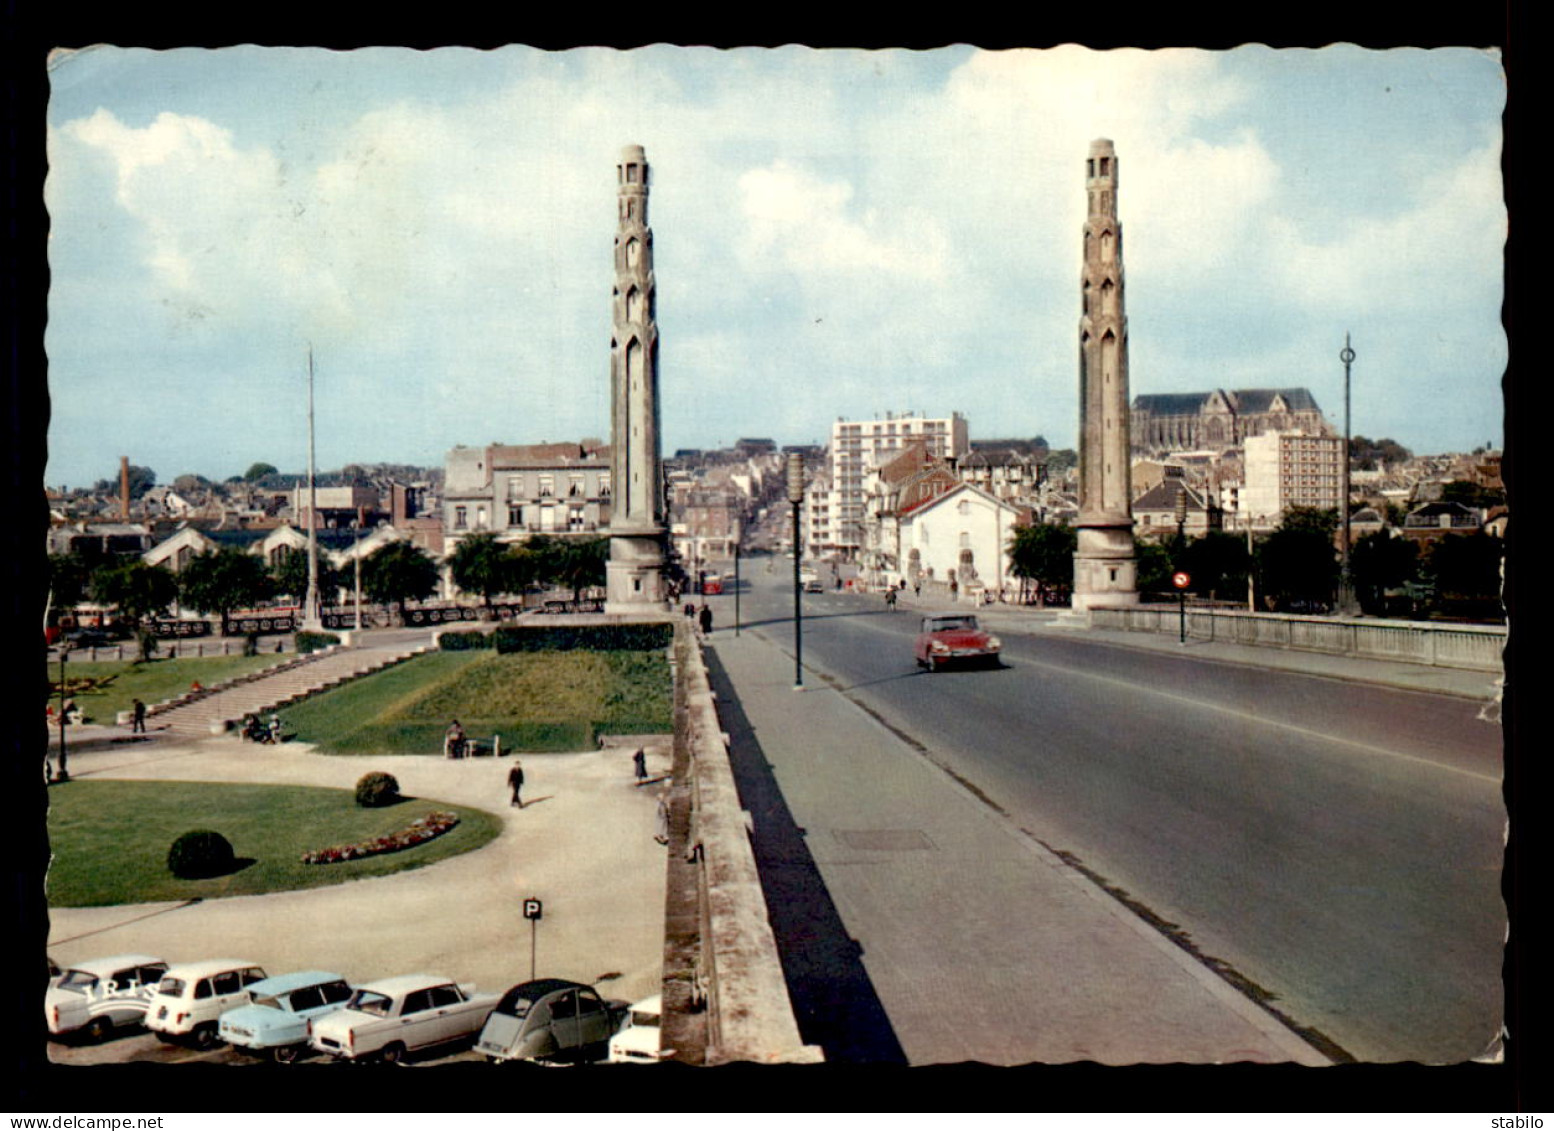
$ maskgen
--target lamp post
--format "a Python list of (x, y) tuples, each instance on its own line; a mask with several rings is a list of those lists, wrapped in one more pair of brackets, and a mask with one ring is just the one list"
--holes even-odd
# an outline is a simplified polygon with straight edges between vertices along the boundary
[(740, 624), (741, 620), (740, 611), (741, 586), (740, 577), (740, 541), (737, 536), (733, 542), (735, 614), (735, 634), (737, 638), (740, 634)]
[(801, 546), (800, 512), (804, 495), (803, 464), (802, 454), (790, 451), (787, 462), (787, 495), (792, 506), (793, 584), (793, 597), (795, 636), (795, 690), (803, 689), (802, 670), (802, 626), (800, 570)]
[(60, 740), (59, 763), (53, 779), (57, 782), (65, 782), (69, 780), (67, 761), (67, 743), (66, 736), (68, 721), (66, 706), (68, 699), (66, 688), (66, 662), (68, 658), (69, 645), (68, 641), (61, 650), (60, 659), (60, 696), (61, 700), (60, 723)]
[(1341, 458), (1341, 488), (1340, 511), (1342, 522), (1342, 538), (1339, 601), (1339, 613), (1346, 616), (1351, 614), (1353, 605), (1350, 566), (1350, 539), (1351, 533), (1350, 510), (1350, 453), (1351, 421), (1350, 414), (1351, 400), (1350, 385), (1351, 365), (1357, 356), (1350, 344), (1350, 335), (1346, 331), (1345, 346), (1339, 355), (1344, 367), (1344, 442)]
[(354, 630), (358, 635), (363, 631), (361, 597), (361, 556), (360, 552), (362, 520), (359, 509), (355, 526), (356, 537), (353, 552), (354, 576)]

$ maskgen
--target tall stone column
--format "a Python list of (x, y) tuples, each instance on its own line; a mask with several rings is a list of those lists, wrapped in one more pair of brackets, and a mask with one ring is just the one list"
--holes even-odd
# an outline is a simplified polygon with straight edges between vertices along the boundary
[(1080, 411), (1080, 503), (1074, 575), (1073, 609), (1137, 604), (1137, 570), (1132, 537), (1129, 393), (1126, 319), (1124, 311), (1122, 238), (1117, 209), (1118, 163), (1111, 140), (1093, 140), (1086, 163), (1088, 213), (1083, 234), (1082, 308), (1079, 357)]
[(658, 388), (658, 337), (655, 304), (656, 283), (653, 268), (653, 239), (647, 216), (649, 169), (642, 146), (630, 145), (623, 150), (617, 167), (619, 216), (614, 248), (615, 270), (611, 351), (611, 399), (612, 411), (610, 558), (607, 564), (607, 612), (628, 612), (661, 607), (665, 599), (663, 574), (666, 529), (662, 488)]

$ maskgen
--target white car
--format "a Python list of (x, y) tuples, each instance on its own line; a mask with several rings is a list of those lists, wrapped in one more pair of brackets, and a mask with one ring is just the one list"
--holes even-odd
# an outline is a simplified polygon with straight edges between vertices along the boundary
[(471, 1037), (480, 1031), (501, 997), (496, 993), (476, 994), (474, 986), (458, 984), (438, 976), (418, 974), (386, 978), (359, 987), (341, 1009), (313, 1022), (309, 1043), (317, 1051), (337, 1058), (357, 1060), (374, 1057), (386, 1063), (398, 1063), (411, 1051)]
[(341, 975), (320, 971), (304, 971), (269, 978), (251, 985), (252, 1003), (224, 1012), (219, 1019), (219, 1038), (231, 1046), (269, 1057), (278, 1063), (291, 1063), (307, 1050), (312, 1021), (344, 1007), (354, 990)]
[(661, 1045), (661, 995), (654, 995), (630, 1006), (625, 1026), (610, 1039), (608, 1046), (608, 1062), (651, 1062), (661, 1060), (666, 1055)]
[(218, 959), (172, 967), (164, 974), (148, 1004), (144, 1025), (166, 1043), (175, 1043), (187, 1039), (201, 1048), (217, 1044), (219, 1017), (227, 1010), (249, 1004), (252, 995), (248, 987), (267, 977), (263, 969), (245, 960)]
[(130, 954), (88, 960), (72, 966), (51, 980), (45, 999), (45, 1014), (50, 1034), (56, 1037), (79, 1031), (94, 1039), (102, 1039), (115, 1027), (142, 1023), (156, 985), (168, 968), (166, 961), (148, 955)]

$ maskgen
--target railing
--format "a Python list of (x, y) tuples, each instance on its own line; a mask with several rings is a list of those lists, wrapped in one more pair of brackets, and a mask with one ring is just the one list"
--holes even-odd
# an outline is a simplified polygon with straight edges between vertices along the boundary
[[(1281, 648), (1479, 671), (1501, 671), (1507, 634), (1505, 626), (1452, 625), (1381, 619), (1354, 619), (1189, 609), (1186, 614), (1186, 633), (1192, 639)], [(1177, 634), (1180, 630), (1180, 611), (1173, 606), (1097, 609), (1089, 610), (1091, 626), (1098, 628)]]
[(691, 820), (683, 851), (696, 870), (699, 935), (695, 948), (695, 982), (706, 1007), (706, 1063), (813, 1063), (824, 1059), (818, 1047), (803, 1044), (791, 1004), (749, 836), (748, 815), (742, 809), (700, 647), (676, 617), (677, 701), (683, 696), (684, 713), (677, 712), (677, 746), (683, 742), (688, 749)]

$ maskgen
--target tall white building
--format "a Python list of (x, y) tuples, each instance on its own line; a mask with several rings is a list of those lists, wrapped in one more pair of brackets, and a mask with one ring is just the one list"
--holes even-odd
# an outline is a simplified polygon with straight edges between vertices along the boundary
[(1277, 526), (1286, 510), (1295, 506), (1328, 509), (1338, 508), (1342, 491), (1342, 460), (1344, 441), (1341, 436), (1323, 436), (1275, 431), (1247, 437), (1243, 445), (1243, 482), (1238, 493), (1238, 526), (1267, 529)]
[(930, 455), (941, 459), (958, 461), (970, 451), (968, 423), (958, 412), (942, 418), (929, 418), (913, 413), (888, 414), (884, 419), (853, 422), (840, 418), (833, 426), (829, 448), (831, 488), (830, 511), (836, 553), (854, 559), (863, 545), (866, 518), (865, 477), (869, 468), (879, 466), (900, 452), (912, 440), (922, 441)]

